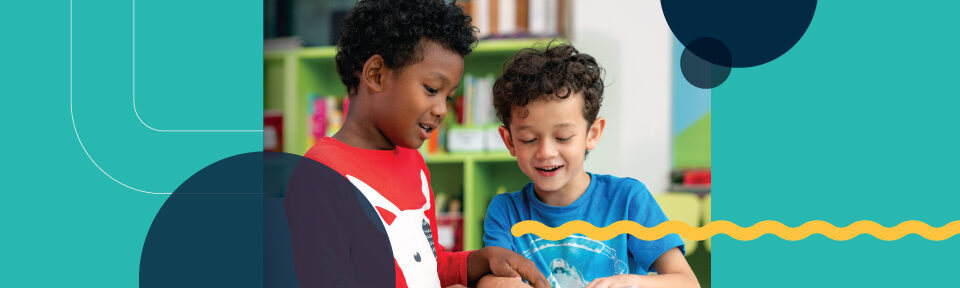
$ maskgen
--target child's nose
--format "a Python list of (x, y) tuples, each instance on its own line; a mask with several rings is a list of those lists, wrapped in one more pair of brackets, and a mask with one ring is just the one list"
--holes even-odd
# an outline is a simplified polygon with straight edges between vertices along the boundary
[(447, 106), (445, 101), (443, 101), (438, 104), (433, 106), (431, 110), (431, 114), (438, 117), (440, 120), (444, 119), (446, 114), (447, 114)]
[(549, 141), (539, 141), (539, 145), (536, 156), (539, 159), (546, 159), (554, 157), (558, 154), (556, 147)]

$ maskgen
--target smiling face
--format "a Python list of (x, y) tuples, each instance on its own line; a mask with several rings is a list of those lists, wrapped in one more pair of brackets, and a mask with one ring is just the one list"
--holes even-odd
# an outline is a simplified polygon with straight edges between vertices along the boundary
[(584, 171), (583, 165), (586, 151), (595, 148), (599, 140), (605, 120), (600, 117), (590, 125), (583, 115), (583, 95), (576, 93), (564, 100), (551, 96), (532, 101), (524, 107), (513, 107), (512, 118), (509, 128), (501, 127), (500, 133), (511, 154), (516, 157), (520, 168), (533, 182), (538, 195), (557, 193), (579, 196), (589, 186), (589, 177)]
[(447, 112), (447, 101), (455, 93), (463, 72), (463, 58), (457, 53), (447, 49), (432, 41), (422, 40), (418, 48), (422, 61), (397, 69), (382, 68), (379, 91), (375, 94), (374, 105), (373, 122), (381, 136), (385, 138), (390, 146), (394, 145), (414, 149), (419, 148), (430, 135), (433, 130), (437, 129)]

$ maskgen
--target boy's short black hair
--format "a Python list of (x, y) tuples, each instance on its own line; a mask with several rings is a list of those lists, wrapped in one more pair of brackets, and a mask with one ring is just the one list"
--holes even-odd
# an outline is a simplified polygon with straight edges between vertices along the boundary
[(513, 56), (505, 65), (502, 73), (493, 86), (494, 102), (497, 115), (508, 129), (512, 118), (511, 112), (514, 107), (523, 107), (535, 100), (550, 100), (552, 96), (563, 100), (575, 93), (582, 93), (584, 98), (583, 115), (590, 125), (596, 120), (601, 105), (604, 87), (602, 75), (603, 70), (592, 56), (582, 53), (568, 43), (556, 45), (552, 42), (543, 50), (528, 48), (523, 49)]
[(336, 60), (337, 70), (350, 95), (354, 95), (359, 84), (358, 71), (362, 71), (364, 63), (373, 55), (381, 55), (387, 68), (399, 69), (422, 60), (422, 56), (417, 49), (421, 39), (431, 40), (445, 48), (465, 56), (471, 52), (478, 40), (475, 34), (476, 28), (471, 25), (471, 18), (463, 13), (462, 9), (449, 1), (439, 0), (362, 0), (351, 10), (342, 22), (342, 28), (338, 42)]

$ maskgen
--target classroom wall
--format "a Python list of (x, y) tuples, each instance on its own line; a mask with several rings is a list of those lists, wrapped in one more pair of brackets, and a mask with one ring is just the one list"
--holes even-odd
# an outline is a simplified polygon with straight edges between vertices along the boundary
[(596, 0), (592, 1), (571, 1), (570, 6), (575, 13), (571, 13), (570, 38), (580, 51), (593, 55), (606, 70), (605, 82), (607, 86), (600, 114), (608, 119), (605, 131), (598, 148), (591, 152), (585, 165), (586, 171), (640, 179), (654, 193), (664, 193), (669, 187), (669, 174), (671, 169), (672, 67), (674, 38), (663, 16), (659, 1), (630, 1)]

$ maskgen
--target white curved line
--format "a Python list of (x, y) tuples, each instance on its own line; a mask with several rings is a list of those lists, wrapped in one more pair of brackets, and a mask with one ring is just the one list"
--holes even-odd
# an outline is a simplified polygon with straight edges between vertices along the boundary
[(70, 47), (69, 60), (70, 76), (69, 80), (70, 100), (70, 113), (74, 131), (80, 145), (87, 157), (102, 173), (115, 182), (127, 188), (144, 193), (159, 195), (167, 195), (172, 193), (166, 193), (152, 192), (136, 188), (119, 181), (106, 172), (102, 167), (97, 164), (86, 149), (80, 137), (76, 126), (73, 109), (73, 0), (70, 0)]
[[(157, 129), (149, 125), (142, 119), (137, 110), (136, 99), (136, 89), (135, 85), (136, 81), (135, 70), (136, 72), (135, 63), (136, 56), (135, 55), (136, 48), (135, 33), (136, 30), (135, 25), (135, 10), (136, 12), (135, 4), (136, 0), (132, 0), (133, 7), (132, 12), (132, 84), (133, 106), (135, 114), (141, 124), (146, 127), (154, 131), (161, 132), (251, 132), (262, 133), (263, 129), (255, 130), (222, 130), (218, 129), (206, 130), (192, 130), (174, 129), (170, 130), (166, 129)], [(71, 13), (71, 20), (72, 18), (72, 11)], [(72, 29), (71, 31), (71, 38), (72, 36)], [(71, 23), (71, 29), (72, 27), (72, 21)]]

